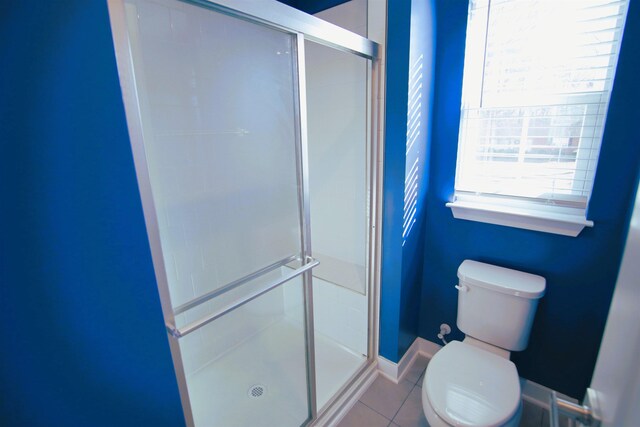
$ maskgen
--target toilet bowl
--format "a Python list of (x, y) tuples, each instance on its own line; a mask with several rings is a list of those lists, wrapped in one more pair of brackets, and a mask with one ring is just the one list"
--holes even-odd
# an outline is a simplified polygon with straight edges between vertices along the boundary
[(520, 383), (516, 368), (510, 360), (465, 342), (452, 341), (437, 353), (429, 363), (422, 383), (422, 403), (425, 414), (431, 427), (466, 426), (482, 426), (486, 427), (503, 426), (517, 426), (521, 416)]
[(546, 280), (539, 276), (474, 261), (465, 260), (458, 269), (458, 306), (457, 327), (466, 334), (464, 341), (452, 341), (436, 353), (428, 365), (422, 384), (422, 402), (424, 413), (431, 427), (446, 427), (453, 426), (482, 427), (515, 426), (519, 424), (522, 409), (520, 381), (516, 367), (509, 359), (510, 351), (522, 350), (526, 348), (538, 300), (544, 295)]

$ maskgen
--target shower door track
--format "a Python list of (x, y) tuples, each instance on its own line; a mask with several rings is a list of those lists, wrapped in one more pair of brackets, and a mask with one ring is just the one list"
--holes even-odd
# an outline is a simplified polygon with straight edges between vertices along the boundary
[(228, 15), (264, 25), (291, 33), (303, 34), (305, 39), (372, 60), (376, 59), (378, 55), (378, 44), (372, 41), (343, 28), (273, 0), (178, 0), (184, 2), (203, 6)]

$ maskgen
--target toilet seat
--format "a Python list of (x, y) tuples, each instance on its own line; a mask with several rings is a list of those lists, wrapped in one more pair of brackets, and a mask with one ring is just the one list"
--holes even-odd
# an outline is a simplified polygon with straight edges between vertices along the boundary
[(515, 365), (509, 360), (485, 350), (462, 342), (453, 341), (437, 352), (428, 365), (424, 381), (425, 393), (436, 414), (449, 424), (456, 426), (476, 426), (493, 427), (502, 426), (510, 420), (519, 409), (521, 396), (520, 383)]

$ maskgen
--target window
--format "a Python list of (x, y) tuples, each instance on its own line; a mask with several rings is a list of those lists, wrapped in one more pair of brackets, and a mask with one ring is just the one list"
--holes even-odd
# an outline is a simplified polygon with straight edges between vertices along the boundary
[(628, 3), (628, 0), (471, 0), (467, 28), (461, 115), (454, 201), (450, 204), (455, 217), (575, 236), (586, 226), (594, 225), (585, 215), (593, 184)]

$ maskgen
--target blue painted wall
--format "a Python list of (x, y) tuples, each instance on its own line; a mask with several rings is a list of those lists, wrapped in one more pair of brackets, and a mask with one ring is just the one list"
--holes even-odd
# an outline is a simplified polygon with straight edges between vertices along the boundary
[[(445, 204), (452, 196), (454, 187), (466, 25), (468, 2), (464, 0), (443, 0), (436, 3), (437, 34), (434, 113), (429, 187), (426, 206), (424, 271), (419, 335), (435, 342), (440, 323), (445, 322), (455, 326), (457, 308), (456, 269), (464, 259), (473, 259), (543, 275), (547, 280), (547, 293), (541, 301), (536, 316), (528, 349), (512, 355), (521, 376), (581, 399), (591, 378), (617, 275), (639, 169), (640, 153), (640, 109), (637, 101), (640, 97), (640, 85), (637, 79), (640, 62), (637, 47), (640, 43), (640, 3), (631, 2), (622, 48), (603, 141), (598, 169), (588, 215), (595, 223), (595, 228), (584, 230), (579, 237), (573, 238), (468, 221), (454, 219)], [(455, 330), (453, 337), (461, 340), (464, 336)]]
[(185, 425), (160, 307), (133, 166), (110, 31), (106, 1), (69, 0), (64, 2), (6, 2), (0, 9), (0, 57), (4, 58), (0, 77), (0, 306), (3, 345), (0, 354), (0, 426), (176, 426)]
[[(434, 24), (433, 19), (433, 5), (431, 1), (404, 1), (388, 3), (387, 35), (386, 104), (383, 213), (381, 298), (380, 315), (380, 355), (397, 363), (418, 335), (420, 302), (424, 245), (424, 203), (427, 189), (431, 122), (431, 106), (433, 99)], [(418, 182), (416, 210), (416, 221), (409, 233), (403, 238), (405, 183), (414, 161), (418, 161)], [(409, 154), (405, 155), (407, 151), (408, 101), (412, 105), (409, 131), (413, 135), (417, 132)], [(410, 65), (412, 65), (411, 98), (409, 98), (410, 82)]]
[[(400, 316), (403, 311), (409, 312), (401, 305), (403, 256), (402, 245), (402, 230), (405, 166), (405, 153), (408, 83), (410, 10), (410, 1), (401, 1), (388, 6), (387, 29), (385, 132), (383, 192), (383, 202), (380, 307), (380, 333), (379, 354), (396, 363), (404, 352), (400, 350), (399, 338), (400, 334)], [(406, 332), (409, 336), (418, 334), (416, 330)]]

